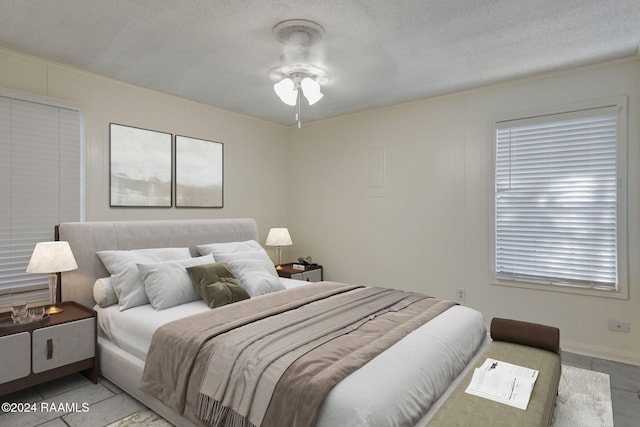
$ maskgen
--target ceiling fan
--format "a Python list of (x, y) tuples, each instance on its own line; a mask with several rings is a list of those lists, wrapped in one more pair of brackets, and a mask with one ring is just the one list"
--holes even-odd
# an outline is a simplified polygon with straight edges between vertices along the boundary
[(283, 65), (269, 70), (269, 77), (274, 83), (274, 91), (283, 103), (297, 107), (296, 114), (297, 127), (301, 128), (301, 117), (300, 112), (302, 97), (304, 96), (310, 106), (318, 102), (323, 96), (320, 88), (330, 80), (327, 70), (311, 62), (320, 62), (324, 55), (321, 42), (325, 33), (324, 28), (315, 22), (302, 19), (292, 19), (280, 22), (274, 26), (273, 33), (283, 46), (283, 53), (281, 57)]

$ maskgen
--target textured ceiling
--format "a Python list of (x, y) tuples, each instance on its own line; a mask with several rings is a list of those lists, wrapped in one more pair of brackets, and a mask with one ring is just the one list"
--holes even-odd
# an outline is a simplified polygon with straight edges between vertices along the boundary
[(272, 33), (273, 26), (285, 19), (310, 19), (322, 25), (326, 32), (323, 43), (307, 53), (311, 62), (328, 70), (331, 78), (323, 89), (325, 97), (313, 107), (302, 105), (302, 121), (308, 122), (548, 71), (557, 70), (638, 54), (640, 38), (640, 0), (405, 0), (401, 1), (245, 0), (0, 0), (0, 45), (117, 79), (286, 125), (294, 124), (294, 108), (282, 104), (274, 93), (268, 74), (269, 70), (285, 63), (287, 55)]

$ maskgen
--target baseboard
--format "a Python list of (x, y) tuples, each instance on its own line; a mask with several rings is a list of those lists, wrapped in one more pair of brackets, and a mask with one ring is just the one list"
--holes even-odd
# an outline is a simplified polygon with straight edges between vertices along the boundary
[(636, 353), (617, 350), (605, 347), (594, 346), (565, 340), (561, 340), (561, 348), (562, 350), (587, 356), (600, 358), (617, 362), (640, 366), (640, 355)]

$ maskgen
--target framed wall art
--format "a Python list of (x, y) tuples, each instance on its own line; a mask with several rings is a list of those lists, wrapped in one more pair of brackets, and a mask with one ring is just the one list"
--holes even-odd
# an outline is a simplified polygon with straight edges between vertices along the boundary
[(172, 207), (172, 134), (110, 123), (110, 207)]
[(223, 208), (223, 143), (176, 135), (175, 140), (175, 195), (176, 207), (198, 207)]

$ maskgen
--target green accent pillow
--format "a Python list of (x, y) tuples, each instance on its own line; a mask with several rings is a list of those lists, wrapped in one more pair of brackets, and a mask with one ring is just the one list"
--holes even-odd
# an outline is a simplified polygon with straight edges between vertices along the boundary
[(232, 272), (228, 264), (224, 262), (220, 262), (189, 267), (185, 268), (193, 284), (209, 307), (213, 308), (229, 304), (250, 298), (250, 296)]

